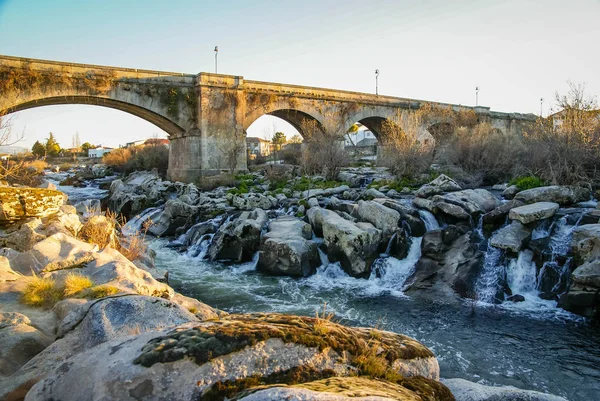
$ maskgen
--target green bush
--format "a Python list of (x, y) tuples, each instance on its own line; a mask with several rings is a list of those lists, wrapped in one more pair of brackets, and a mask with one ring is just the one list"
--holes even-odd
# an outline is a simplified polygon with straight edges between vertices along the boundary
[(521, 191), (534, 188), (540, 187), (546, 185), (540, 178), (533, 176), (520, 176), (522, 177), (517, 177), (510, 181), (509, 185), (516, 185), (519, 190)]

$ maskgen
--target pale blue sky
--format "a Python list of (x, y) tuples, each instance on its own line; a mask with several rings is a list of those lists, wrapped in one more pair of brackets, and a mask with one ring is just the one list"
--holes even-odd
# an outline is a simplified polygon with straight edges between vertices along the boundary
[[(374, 92), (374, 69), (380, 69), (380, 94), (464, 104), (475, 104), (475, 85), (480, 87), (480, 103), (495, 110), (540, 113), (540, 96), (545, 98), (545, 113), (552, 104), (554, 91), (566, 91), (566, 81), (586, 82), (589, 93), (600, 94), (600, 51), (600, 0), (494, 1), (315, 0), (293, 1), (175, 1), (100, 0), (94, 1), (60, 0), (0, 0), (0, 54), (67, 61), (194, 73), (214, 70), (214, 46), (219, 45), (219, 72), (244, 76), (248, 79), (290, 83), (368, 92)], [(93, 106), (53, 106), (16, 113), (15, 129), (25, 129), (28, 145), (54, 131), (64, 146), (69, 146), (74, 132), (79, 131), (82, 140), (115, 146), (128, 140), (147, 137), (161, 132), (157, 127), (125, 113)], [(250, 135), (261, 136), (272, 129), (272, 122), (266, 119), (251, 127)], [(288, 129), (279, 123), (276, 128)]]

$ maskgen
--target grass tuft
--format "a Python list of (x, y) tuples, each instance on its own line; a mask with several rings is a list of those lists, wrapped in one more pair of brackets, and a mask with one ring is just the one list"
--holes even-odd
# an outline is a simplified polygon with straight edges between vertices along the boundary
[(45, 278), (33, 277), (28, 284), (21, 296), (20, 301), (25, 305), (37, 307), (50, 308), (63, 298), (63, 292), (62, 288), (57, 287), (56, 283), (53, 279)]
[(80, 274), (74, 273), (70, 273), (66, 276), (63, 293), (65, 298), (71, 297), (93, 286), (94, 284), (92, 280), (86, 276)]
[(118, 288), (110, 285), (101, 285), (90, 288), (88, 293), (90, 298), (97, 299), (102, 298), (113, 295), (117, 294), (121, 291)]

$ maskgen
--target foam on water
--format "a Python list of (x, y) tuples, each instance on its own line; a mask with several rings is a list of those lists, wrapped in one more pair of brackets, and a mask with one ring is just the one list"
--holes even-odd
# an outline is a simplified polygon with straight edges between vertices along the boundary
[(425, 210), (419, 210), (419, 214), (421, 218), (425, 224), (427, 232), (428, 231), (430, 231), (435, 230), (440, 228), (440, 226), (437, 220), (434, 215), (430, 212)]

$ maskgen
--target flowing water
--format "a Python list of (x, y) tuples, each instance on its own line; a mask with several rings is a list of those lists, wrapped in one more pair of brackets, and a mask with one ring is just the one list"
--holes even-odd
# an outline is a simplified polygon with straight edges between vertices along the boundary
[[(411, 336), (422, 342), (436, 354), (440, 363), (442, 378), (459, 377), (490, 385), (508, 385), (560, 395), (572, 401), (600, 400), (600, 326), (556, 307), (556, 302), (540, 299), (538, 290), (542, 270), (537, 277), (530, 251), (523, 251), (515, 258), (507, 258), (500, 250), (487, 246), (482, 235), (482, 248), (485, 252), (484, 266), (476, 286), (479, 300), (447, 304), (408, 297), (401, 291), (420, 257), (421, 238), (413, 238), (407, 258), (400, 260), (383, 255), (374, 264), (373, 272), (367, 280), (349, 277), (337, 263), (330, 263), (325, 253), (319, 251), (322, 264), (314, 275), (307, 278), (273, 277), (256, 272), (257, 254), (251, 262), (235, 265), (227, 265), (203, 259), (213, 235), (194, 236), (190, 233), (170, 242), (166, 239), (151, 239), (151, 247), (157, 252), (156, 267), (169, 271), (169, 282), (177, 291), (229, 312), (248, 312), (271, 311), (308, 315), (313, 315), (325, 306), (343, 323), (352, 325), (373, 326)], [(540, 227), (533, 235), (537, 238), (549, 237), (552, 256), (543, 268), (557, 268), (568, 274), (568, 261), (560, 266), (561, 257), (566, 255), (573, 227), (563, 218), (546, 227)], [(494, 300), (503, 283), (526, 298), (526, 302), (494, 304)], [(72, 199), (88, 199), (105, 193), (92, 186), (87, 188), (64, 187)], [(126, 229), (136, 230), (161, 209), (152, 208), (131, 220)], [(439, 228), (437, 220), (429, 212), (419, 211), (428, 231)], [(187, 252), (181, 253), (170, 245), (187, 244)], [(223, 223), (221, 216), (209, 224)]]

